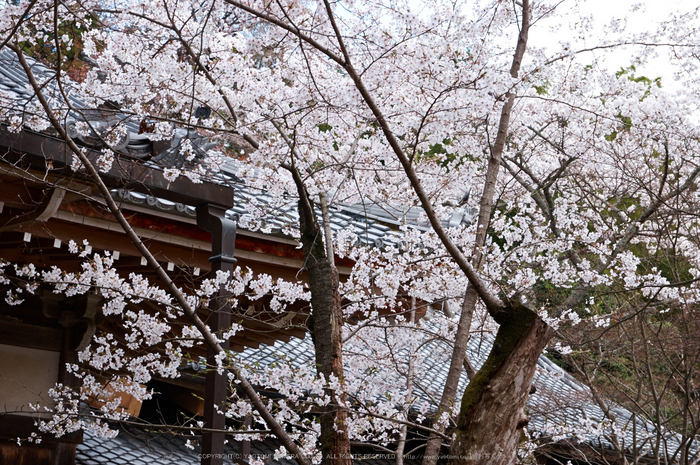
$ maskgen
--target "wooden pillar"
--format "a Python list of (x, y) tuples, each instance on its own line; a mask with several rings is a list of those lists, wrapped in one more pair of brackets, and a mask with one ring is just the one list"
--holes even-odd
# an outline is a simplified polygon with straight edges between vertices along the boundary
[[(225, 209), (210, 204), (197, 208), (197, 220), (198, 226), (212, 234), (212, 257), (208, 260), (212, 263), (211, 272), (212, 277), (216, 277), (218, 270), (232, 274), (236, 261), (233, 255), (235, 243), (236, 223), (225, 218)], [(220, 373), (215, 369), (211, 369), (206, 373), (205, 386), (204, 411), (204, 424), (207, 429), (223, 430), (225, 426), (225, 402), (227, 397), (228, 379), (226, 369)], [(207, 321), (212, 332), (218, 336), (229, 329), (231, 325), (231, 310), (229, 294), (222, 286), (212, 304), (212, 313)], [(214, 432), (205, 432), (202, 436), (202, 465), (222, 465), (224, 457), (224, 445), (225, 437), (224, 433)], [(209, 366), (216, 366), (216, 353), (210, 346), (207, 350), (207, 362)], [(229, 350), (229, 340), (221, 342), (223, 350)]]
[[(247, 465), (249, 462), (249, 456), (251, 452), (251, 444), (250, 440), (244, 440), (242, 441), (237, 441), (238, 451), (238, 457), (234, 461), (235, 463), (243, 465)], [(252, 421), (252, 415), (248, 414), (245, 418), (242, 424), (242, 426), (246, 428), (250, 428)]]

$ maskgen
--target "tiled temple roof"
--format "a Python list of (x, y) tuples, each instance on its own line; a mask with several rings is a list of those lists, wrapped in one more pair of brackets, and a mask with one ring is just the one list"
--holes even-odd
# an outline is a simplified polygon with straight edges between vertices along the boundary
[[(331, 228), (334, 232), (351, 228), (362, 245), (381, 247), (390, 244), (396, 244), (401, 235), (397, 228), (403, 224), (425, 230), (430, 228), (420, 208), (407, 208), (402, 210), (374, 203), (352, 205), (338, 204), (330, 206)], [(291, 201), (284, 205), (273, 205), (273, 198), (264, 191), (247, 186), (237, 175), (242, 163), (229, 158), (212, 181), (233, 185), (235, 189), (235, 203), (228, 216), (237, 220), (251, 213), (255, 204), (256, 216), (262, 231), (272, 236), (286, 236), (290, 228), (294, 229), (298, 223), (298, 215), (295, 202)], [(178, 158), (180, 141), (185, 137), (191, 137), (195, 145), (207, 150), (209, 139), (181, 129), (176, 130), (176, 138), (164, 143), (152, 142), (144, 135), (139, 133), (140, 123), (117, 111), (109, 110), (107, 116), (93, 115), (99, 120), (112, 118), (121, 121), (129, 131), (128, 142), (117, 151), (129, 157), (143, 160), (149, 167), (160, 168)], [(37, 101), (16, 55), (6, 47), (0, 50), (0, 94), (15, 101), (14, 109), (5, 109), (8, 114), (23, 112), (28, 103)], [(113, 195), (128, 204), (135, 204), (158, 211), (165, 211), (194, 218), (195, 210), (190, 206), (132, 191), (114, 189)], [(443, 221), (444, 226), (454, 226), (471, 221), (477, 211), (472, 208), (455, 208), (454, 213)], [(26, 58), (38, 80), (50, 79), (54, 73), (46, 66), (34, 60)], [(86, 108), (86, 103), (73, 92), (69, 96), (70, 104), (89, 117), (94, 110)], [(58, 101), (62, 101), (56, 83), (52, 81), (42, 90)], [(70, 111), (67, 120), (81, 121), (83, 116)], [(259, 212), (265, 212), (261, 218)], [(54, 133), (49, 129), (48, 134)]]
[[(600, 422), (605, 419), (604, 413), (593, 400), (588, 389), (543, 355), (539, 359), (535, 383), (537, 390), (529, 399), (531, 433), (538, 434), (549, 431), (548, 426), (566, 425), (576, 427), (585, 421)], [(185, 447), (185, 439), (168, 433), (146, 437), (143, 430), (134, 429), (111, 439), (101, 439), (86, 433), (84, 442), (78, 446), (77, 465), (116, 464), (142, 465), (199, 463), (196, 452)], [(361, 205), (341, 205), (331, 207), (331, 229), (335, 232), (352, 227), (361, 244), (379, 247), (397, 243), (401, 236), (399, 226), (404, 223), (423, 230), (429, 229), (418, 208), (401, 211), (377, 204)], [(235, 185), (235, 205), (226, 215), (238, 220), (251, 213), (253, 207), (266, 213), (259, 217), (262, 231), (272, 236), (285, 236), (299, 221), (294, 202), (281, 207), (274, 205), (271, 195), (245, 185), (236, 175), (240, 162), (230, 161), (224, 165), (220, 180)], [(7, 49), (0, 49), (0, 95), (14, 100), (13, 111), (20, 114), (27, 108), (26, 104), (36, 99), (14, 53)], [(307, 337), (256, 349), (248, 349), (240, 355), (242, 362), (250, 365), (270, 363), (283, 356), (297, 366), (314, 365), (312, 341)], [(120, 151), (126, 156), (143, 159), (174, 156), (179, 149), (172, 141), (165, 151), (157, 153), (152, 142), (139, 133), (138, 122), (126, 122), (130, 136)], [(114, 190), (112, 194), (126, 203), (194, 218), (194, 209), (190, 206), (126, 190)], [(427, 373), (416, 392), (416, 397), (429, 402), (439, 398), (449, 367), (449, 362), (438, 360), (427, 366)], [(487, 358), (493, 339), (489, 334), (474, 338), (469, 342), (468, 357), (477, 370)], [(630, 411), (620, 407), (613, 407), (619, 429), (631, 432), (633, 420), (637, 431), (655, 432), (652, 426), (634, 417)], [(445, 226), (454, 226), (471, 221), (476, 211), (468, 209), (455, 209), (453, 216), (442, 221)], [(28, 59), (34, 71), (41, 80), (49, 79), (54, 72), (34, 60)], [(610, 443), (602, 436), (589, 436), (578, 439), (595, 446), (610, 447)], [(252, 442), (253, 453), (270, 454), (275, 448), (270, 444)], [(663, 432), (669, 450), (677, 450), (679, 443), (675, 433)], [(431, 361), (431, 354), (441, 342), (430, 342), (421, 348), (425, 360)], [(72, 95), (72, 105), (84, 109), (84, 102)], [(57, 88), (50, 83), (44, 91), (56, 97)], [(461, 391), (469, 382), (464, 372), (460, 382)], [(289, 465), (293, 462), (281, 460), (271, 464)], [(206, 148), (208, 140), (200, 139), (201, 148)], [(692, 448), (693, 454), (699, 450), (695, 443)], [(236, 452), (230, 444), (227, 450)]]

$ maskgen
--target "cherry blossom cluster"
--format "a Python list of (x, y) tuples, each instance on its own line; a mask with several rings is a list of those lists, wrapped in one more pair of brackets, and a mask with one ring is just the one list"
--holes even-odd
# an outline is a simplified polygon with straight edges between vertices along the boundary
[[(696, 305), (700, 296), (697, 279), (700, 274), (697, 177), (700, 134), (696, 122), (698, 37), (691, 17), (676, 17), (648, 37), (628, 35), (620, 22), (612, 22), (597, 46), (602, 51), (615, 45), (659, 41), (669, 44), (687, 87), (674, 95), (624, 65), (619, 73), (606, 70), (595, 56), (577, 52), (576, 35), (585, 36), (591, 25), (588, 17), (574, 25), (571, 42), (530, 49), (517, 79), (508, 72), (512, 45), (505, 40), (518, 24), (517, 9), (502, 1), (458, 2), (363, 2), (356, 0), (330, 5), (331, 17), (322, 2), (242, 0), (186, 2), (122, 0), (97, 17), (99, 28), (85, 20), (105, 6), (96, 0), (74, 3), (21, 0), (1, 6), (0, 38), (36, 45), (38, 40), (59, 40), (63, 47), (80, 49), (93, 63), (84, 80), (69, 85), (89, 106), (116, 105), (124, 118), (106, 140), (114, 143), (127, 122), (156, 121), (151, 140), (171, 138), (175, 127), (194, 129), (220, 144), (221, 152), (213, 151), (191, 167), (162, 167), (168, 181), (184, 175), (196, 183), (217, 172), (227, 155), (245, 158), (238, 175), (249, 187), (260, 189), (273, 200), (265, 208), (252, 198), (250, 211), (239, 219), (239, 228), (267, 233), (266, 216), (299, 198), (291, 171), (298, 173), (311, 200), (325, 193), (334, 205), (363, 205), (371, 218), (381, 209), (397, 240), (378, 247), (357, 246), (361, 231), (348, 228), (333, 237), (335, 254), (353, 261), (352, 273), (341, 285), (346, 319), (358, 322), (345, 328), (346, 379), (320, 379), (312, 369), (292, 369), (288, 359), (268, 367), (242, 367), (253, 382), (284, 394), (285, 399), (268, 405), (311, 454), (319, 427), (304, 414), (328, 401), (326, 388), (342, 394), (354, 405), (348, 430), (353, 439), (389, 444), (399, 429), (395, 419), (423, 419), (432, 409), (415, 395), (419, 380), (428, 370), (428, 359), (448, 361), (457, 316), (468, 280), (429, 227), (388, 135), (408, 158), (437, 215), (448, 225), (448, 237), (466, 256), (483, 256), (477, 267), (490, 292), (531, 304), (551, 327), (583, 324), (602, 329), (615, 320), (615, 310), (602, 311), (588, 299), (611, 288), (662, 301)], [(151, 394), (139, 387), (154, 376), (177, 377), (190, 348), (202, 338), (195, 326), (180, 325), (182, 314), (171, 295), (139, 275), (119, 276), (109, 255), (92, 255), (87, 244), (69, 246), (86, 259), (79, 273), (0, 265), (7, 304), (17, 305), (42, 282), (66, 296), (97, 292), (104, 298), (103, 315), (118, 318), (126, 333), (124, 341), (99, 333), (81, 355), (83, 391), (60, 404), (71, 416), (87, 396), (108, 397), (90, 370), (114, 373), (113, 384), (143, 400)], [(306, 285), (238, 269), (230, 276), (221, 273), (186, 294), (192, 308), (209, 305), (222, 286), (232, 294), (232, 305), (271, 296), (270, 310), (282, 314), (288, 304), (311, 299)], [(472, 187), (469, 207), (478, 207), (503, 105), (510, 95), (517, 96), (495, 185), (497, 194), (483, 247), (475, 248), (476, 221), (450, 224), (467, 185)], [(43, 108), (31, 99), (20, 113), (9, 111), (15, 98), (0, 89), (1, 119), (12, 130), (45, 130), (49, 125)], [(681, 284), (658, 263), (667, 250), (678, 251), (674, 259), (687, 265), (689, 278)], [(50, 104), (60, 120), (69, 114), (50, 77), (44, 77)], [(232, 417), (256, 416), (244, 400), (234, 395), (226, 411)], [(556, 21), (559, 11), (544, 1), (533, 7), (535, 17)], [(244, 155), (223, 152), (233, 135), (249, 142)], [(472, 330), (495, 329), (483, 308), (479, 307)], [(106, 148), (96, 162), (101, 171), (111, 168), (117, 155)], [(53, 28), (78, 22), (80, 41)], [(180, 148), (187, 161), (197, 162), (196, 150), (186, 138)], [(573, 349), (557, 340), (551, 349), (565, 356)], [(430, 329), (410, 314), (432, 316)], [(428, 357), (423, 351), (430, 341), (442, 341)], [(349, 61), (362, 79), (361, 87), (346, 67)], [(293, 217), (284, 233), (298, 238)], [(651, 48), (640, 48), (636, 60), (646, 60)], [(138, 306), (146, 300), (159, 312), (147, 312)], [(104, 414), (117, 412), (117, 404), (107, 401)], [(199, 108), (211, 109), (209, 117), (196, 116)], [(376, 111), (383, 114), (388, 132), (378, 121)], [(362, 92), (372, 94), (373, 109)]]

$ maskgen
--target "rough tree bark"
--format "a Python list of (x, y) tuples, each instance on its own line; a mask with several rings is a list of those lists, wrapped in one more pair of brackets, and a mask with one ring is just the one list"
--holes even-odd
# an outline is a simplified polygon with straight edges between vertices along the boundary
[[(509, 92), (506, 102), (501, 111), (496, 139), (491, 147), (484, 188), (479, 205), (479, 213), (473, 250), (472, 263), (475, 269), (480, 269), (483, 259), (482, 249), (486, 242), (488, 228), (493, 211), (497, 177), (499, 173), (509, 125), (511, 112), (515, 101), (515, 95)], [(437, 420), (443, 412), (448, 411), (454, 402), (462, 370), (465, 363), (468, 340), (473, 315), (478, 299), (477, 291), (472, 285), (468, 284), (461, 311), (460, 320), (456, 331), (450, 367), (435, 419)], [(521, 28), (513, 58), (510, 73), (512, 77), (517, 78), (521, 62), (526, 49), (530, 22), (529, 1), (525, 0), (522, 6), (522, 17)], [(438, 459), (443, 440), (432, 434), (427, 443), (423, 461), (423, 465), (435, 465)], [(433, 428), (443, 432), (445, 427), (438, 423), (434, 423)]]
[[(338, 273), (335, 265), (331, 238), (327, 237), (324, 246), (323, 231), (318, 222), (313, 203), (299, 173), (295, 167), (284, 165), (292, 174), (299, 196), (298, 206), (302, 247), (311, 295), (312, 314), (309, 326), (313, 338), (318, 373), (328, 381), (332, 376), (340, 381), (344, 379), (342, 356), (342, 327), (343, 323)], [(322, 464), (347, 465), (352, 464), (349, 438), (347, 432), (347, 411), (343, 406), (346, 399), (337, 397), (336, 392), (328, 388), (327, 393), (332, 401), (322, 410), (320, 417), (321, 433), (320, 440), (322, 456)], [(326, 204), (323, 217), (328, 217)], [(323, 222), (328, 226), (328, 219)]]
[(497, 320), (500, 326), (491, 351), (487, 360), (468, 385), (462, 398), (461, 406), (448, 464), (496, 464), (509, 465), (515, 462), (517, 447), (524, 427), (529, 423), (524, 409), (541, 352), (553, 335), (553, 330), (531, 310), (516, 303), (508, 307), (507, 314)]

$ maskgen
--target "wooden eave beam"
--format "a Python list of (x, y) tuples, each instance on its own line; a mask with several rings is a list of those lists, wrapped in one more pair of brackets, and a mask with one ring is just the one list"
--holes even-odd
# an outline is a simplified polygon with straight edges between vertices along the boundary
[(15, 320), (2, 318), (0, 321), (0, 342), (4, 344), (29, 348), (53, 351), (60, 351), (62, 347), (63, 333), (62, 329), (30, 324)]
[(53, 187), (46, 192), (38, 202), (29, 210), (21, 214), (14, 215), (8, 214), (10, 212), (3, 212), (0, 216), (0, 232), (7, 231), (17, 230), (29, 225), (46, 221), (54, 215), (63, 201), (66, 191), (58, 187)]
[[(227, 209), (233, 207), (234, 189), (229, 186), (208, 182), (197, 184), (182, 176), (174, 181), (168, 181), (164, 176), (162, 170), (125, 157), (119, 157), (108, 172), (102, 173), (101, 177), (109, 188), (124, 188), (195, 207), (206, 205), (215, 205)], [(9, 131), (6, 124), (0, 124), (0, 156), (7, 163), (21, 169), (42, 171), (71, 178), (83, 179), (89, 182), (87, 175), (71, 170), (71, 165), (73, 156), (64, 141), (48, 135), (26, 130), (17, 133)], [(94, 163), (100, 155), (100, 152), (86, 149), (87, 156)]]

